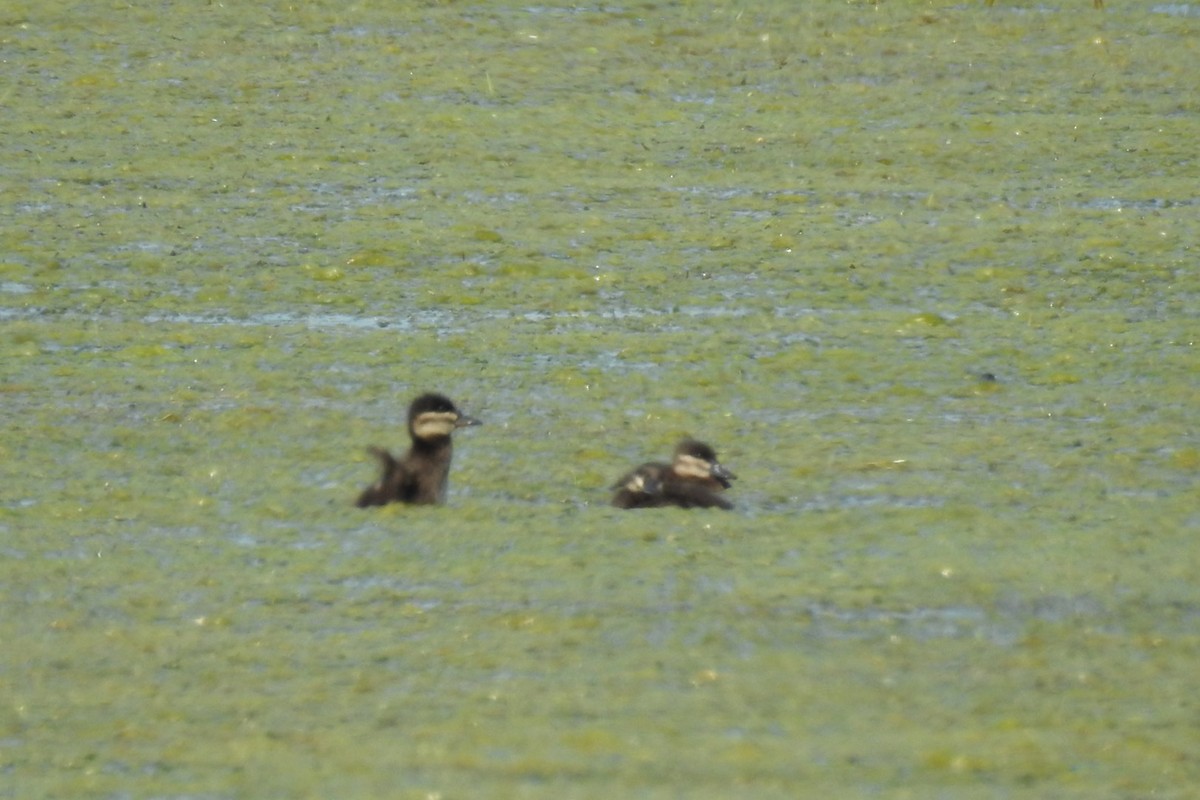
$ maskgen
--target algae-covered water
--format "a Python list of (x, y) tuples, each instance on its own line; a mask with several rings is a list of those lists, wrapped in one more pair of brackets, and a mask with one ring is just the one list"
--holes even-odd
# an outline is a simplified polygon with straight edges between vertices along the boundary
[[(903, 2), (520, 4), (502, 2), (108, 3), (9, 0), (0, 16), (0, 391), (6, 420), (0, 454), (0, 798), (609, 798), (614, 797), (1189, 798), (1200, 783), (1197, 353), (1200, 107), (1195, 84), (1200, 5), (1130, 1)], [(355, 510), (351, 500), (375, 475), (367, 444), (404, 448), (403, 407), (426, 389), (443, 391), (486, 425), (459, 433), (447, 507)], [(737, 474), (734, 511), (614, 511), (606, 487), (631, 464), (665, 457), (684, 434), (708, 440)]]

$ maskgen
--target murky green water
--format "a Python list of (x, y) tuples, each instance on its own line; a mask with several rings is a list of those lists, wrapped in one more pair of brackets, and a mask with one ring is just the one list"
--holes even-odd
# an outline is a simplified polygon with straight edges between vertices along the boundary
[[(17, 2), (0, 12), (0, 390), (8, 423), (0, 445), (0, 797), (193, 798), (292, 797), (571, 797), (1188, 798), (1200, 780), (1197, 435), (1197, 108), (1194, 48), (1200, 5), (1111, 0), (1101, 13), (1084, 0), (978, 3), (847, 2), (561, 6), (490, 3), (241, 5)], [(414, 393), (439, 388), (488, 424), (460, 435), (447, 508), (358, 511), (349, 504), (374, 473), (365, 445), (403, 446), (403, 408)], [(605, 489), (629, 464), (664, 455), (684, 433), (710, 440), (739, 476), (734, 513), (612, 510)]]

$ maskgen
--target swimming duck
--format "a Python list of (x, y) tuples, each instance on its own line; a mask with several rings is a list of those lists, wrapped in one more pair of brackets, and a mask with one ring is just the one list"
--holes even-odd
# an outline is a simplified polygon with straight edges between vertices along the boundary
[(611, 503), (616, 507), (625, 509), (651, 507), (662, 505), (662, 475), (670, 465), (654, 462), (643, 464), (627, 474), (610, 488), (617, 490)]
[(673, 463), (650, 462), (641, 465), (621, 478), (612, 488), (616, 490), (612, 503), (616, 507), (626, 509), (669, 506), (731, 509), (734, 505), (720, 494), (737, 476), (720, 464), (714, 450), (707, 444), (691, 439), (685, 439), (675, 448)]
[(422, 505), (442, 504), (445, 499), (452, 456), (452, 434), (454, 429), (481, 424), (478, 420), (463, 414), (445, 395), (427, 392), (413, 400), (408, 409), (407, 425), (412, 444), (402, 459), (396, 459), (387, 449), (372, 447), (368, 451), (380, 461), (382, 472), (380, 479), (361, 493), (355, 504), (359, 508), (397, 502)]

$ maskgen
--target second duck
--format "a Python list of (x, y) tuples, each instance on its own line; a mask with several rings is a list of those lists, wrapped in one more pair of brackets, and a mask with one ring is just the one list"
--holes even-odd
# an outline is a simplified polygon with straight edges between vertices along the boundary
[(621, 478), (612, 488), (616, 490), (612, 502), (615, 507), (626, 509), (672, 506), (683, 508), (712, 508), (731, 509), (734, 505), (721, 494), (737, 476), (719, 463), (716, 453), (710, 445), (691, 439), (685, 439), (677, 446), (672, 463), (651, 462), (643, 464)]

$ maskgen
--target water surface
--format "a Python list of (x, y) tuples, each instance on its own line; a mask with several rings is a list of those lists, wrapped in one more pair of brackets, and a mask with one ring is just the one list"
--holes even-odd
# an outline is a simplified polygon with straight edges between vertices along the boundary
[[(0, 16), (0, 55), (10, 79), (0, 93), (0, 391), (10, 425), (0, 443), (1, 688), (0, 797), (347, 797), (1186, 797), (1196, 782), (1198, 633), (1195, 372), (1198, 112), (1194, 89), (1195, 5), (1112, 2), (1100, 13), (1084, 2), (660, 4), (555, 7), (493, 3), (127, 7), (11, 2)], [(460, 435), (447, 508), (358, 511), (349, 504), (374, 473), (365, 445), (404, 446), (403, 406), (429, 387), (444, 391), (487, 424)], [(710, 440), (738, 475), (734, 512), (610, 510), (605, 488), (632, 463), (664, 456), (683, 434)]]

